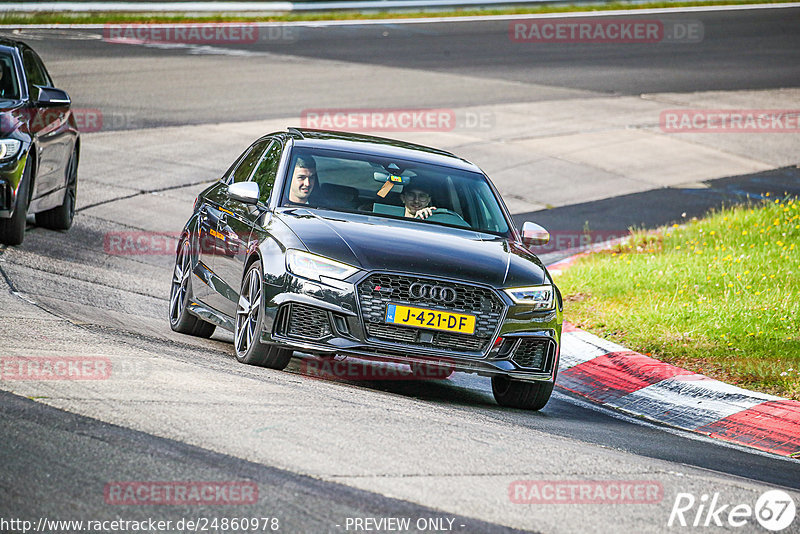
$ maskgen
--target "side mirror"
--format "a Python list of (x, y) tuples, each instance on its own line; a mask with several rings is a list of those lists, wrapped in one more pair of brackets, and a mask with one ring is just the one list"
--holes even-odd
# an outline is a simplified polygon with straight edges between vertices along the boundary
[(36, 97), (36, 104), (43, 106), (67, 106), (71, 104), (71, 100), (66, 91), (50, 87), (35, 86), (38, 90), (38, 94)]
[(550, 240), (550, 233), (540, 225), (530, 222), (524, 222), (522, 229), (522, 241), (527, 246), (538, 246), (547, 244)]
[(251, 204), (256, 205), (259, 199), (260, 193), (258, 184), (254, 182), (238, 182), (228, 186), (227, 194), (228, 198), (242, 202), (246, 204)]

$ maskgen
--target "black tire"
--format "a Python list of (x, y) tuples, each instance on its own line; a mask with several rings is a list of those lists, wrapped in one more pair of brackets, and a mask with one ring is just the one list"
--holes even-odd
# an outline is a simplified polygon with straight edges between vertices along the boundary
[(260, 338), (263, 322), (263, 278), (261, 265), (259, 261), (255, 261), (248, 269), (243, 279), (237, 309), (234, 334), (234, 343), (236, 358), (239, 362), (254, 365), (280, 370), (284, 369), (290, 362), (293, 351), (273, 345), (262, 343)]
[(7, 245), (19, 245), (23, 243), (25, 233), (27, 212), (29, 201), (29, 193), (31, 168), (30, 155), (23, 171), (21, 182), (16, 199), (16, 204), (13, 216), (10, 218), (0, 218), (0, 243)]
[(413, 375), (420, 378), (441, 379), (441, 380), (449, 378), (454, 373), (454, 367), (441, 366), (426, 364), (415, 363), (409, 363)]
[(526, 382), (513, 380), (504, 376), (495, 376), (491, 378), (493, 394), (498, 404), (502, 406), (535, 411), (543, 408), (549, 400), (554, 386), (554, 382)]
[(180, 242), (176, 256), (176, 261), (171, 284), (169, 317), (172, 330), (180, 333), (204, 338), (208, 338), (214, 333), (216, 326), (193, 315), (187, 310), (187, 306), (191, 292), (191, 253), (189, 241), (185, 239)]
[(72, 226), (77, 198), (77, 173), (78, 159), (76, 150), (72, 154), (67, 167), (67, 175), (65, 195), (61, 205), (35, 215), (36, 225), (53, 230), (67, 230)]

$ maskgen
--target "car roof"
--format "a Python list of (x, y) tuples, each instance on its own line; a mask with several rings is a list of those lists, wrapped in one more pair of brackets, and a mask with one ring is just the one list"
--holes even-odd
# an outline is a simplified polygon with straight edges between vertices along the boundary
[(4, 37), (0, 37), (0, 48), (13, 48), (17, 49), (23, 46), (28, 46), (24, 42)]
[(417, 161), (475, 172), (483, 174), (481, 170), (474, 164), (449, 152), (434, 148), (398, 140), (348, 132), (299, 128), (289, 128), (288, 132), (294, 139), (295, 147), (322, 148), (367, 154), (407, 160)]

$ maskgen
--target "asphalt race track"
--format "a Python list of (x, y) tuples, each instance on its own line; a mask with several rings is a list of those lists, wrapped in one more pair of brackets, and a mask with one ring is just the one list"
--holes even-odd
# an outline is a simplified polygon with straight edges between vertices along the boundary
[[(800, 463), (637, 420), (556, 390), (547, 408), (536, 414), (500, 408), (493, 400), (488, 379), (460, 373), (447, 380), (348, 381), (315, 379), (298, 358), (282, 373), (236, 363), (229, 333), (218, 331), (210, 341), (173, 334), (166, 319), (173, 255), (169, 247), (131, 253), (113, 249), (113, 236), (125, 235), (167, 238), (180, 231), (195, 198), (257, 135), (295, 124), (306, 109), (442, 108), (488, 114), (492, 121), (483, 129), (416, 133), (378, 132), (448, 148), (475, 161), (494, 177), (518, 220), (536, 220), (554, 229), (651, 227), (701, 214), (706, 209), (770, 191), (800, 193), (796, 134), (770, 137), (763, 145), (712, 135), (700, 149), (715, 174), (684, 169), (683, 178), (657, 183), (597, 171), (557, 158), (525, 159), (519, 139), (544, 152), (550, 130), (577, 136), (594, 135), (599, 127), (587, 118), (600, 116), (611, 129), (620, 111), (653, 102), (713, 102), (726, 92), (743, 108), (773, 108), (800, 86), (800, 8), (642, 15), (665, 22), (701, 24), (701, 41), (647, 44), (530, 44), (511, 41), (508, 21), (294, 26), (251, 43), (141, 45), (107, 41), (101, 29), (2, 29), (0, 33), (24, 39), (39, 51), (58, 85), (70, 92), (75, 107), (101, 113), (103, 128), (83, 134), (78, 211), (73, 228), (64, 234), (29, 226), (23, 246), (0, 248), (0, 356), (78, 356), (106, 358), (114, 370), (107, 381), (0, 381), (0, 531), (24, 531), (1, 520), (154, 520), (172, 521), (171, 532), (194, 530), (175, 526), (181, 519), (278, 518), (281, 532), (403, 531), (354, 519), (411, 518), (411, 532), (731, 532), (766, 532), (752, 516), (744, 526), (704, 527), (696, 506), (685, 517), (701, 526), (666, 526), (679, 493), (753, 507), (765, 490), (784, 489), (800, 504)], [(663, 492), (655, 502), (635, 504), (518, 504), (508, 490), (518, 480), (638, 481), (657, 484)], [(257, 485), (256, 499), (239, 504), (129, 505), (109, 499), (109, 487), (122, 483), (205, 483), (212, 480)], [(550, 168), (562, 174), (547, 202), (535, 197)], [(799, 519), (782, 532), (800, 532)], [(80, 531), (52, 526), (41, 531)], [(545, 121), (534, 110), (551, 112)]]

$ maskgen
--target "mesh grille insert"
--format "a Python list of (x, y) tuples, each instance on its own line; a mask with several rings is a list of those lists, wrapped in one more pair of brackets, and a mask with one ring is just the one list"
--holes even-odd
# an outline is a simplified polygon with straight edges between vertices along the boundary
[[(368, 337), (382, 341), (422, 347), (444, 349), (465, 352), (483, 352), (486, 348), (496, 330), (504, 309), (503, 301), (490, 289), (454, 282), (435, 280), (405, 275), (377, 273), (368, 277), (357, 286), (359, 301)], [(390, 303), (412, 305), (438, 310), (476, 315), (476, 327), (474, 335), (468, 335), (386, 324), (385, 319), (386, 306)], [(450, 302), (444, 302), (440, 299), (427, 297), (415, 297), (410, 294), (411, 285), (417, 283), (431, 285), (454, 290), (455, 298)], [(433, 335), (432, 341), (429, 335), (424, 336), (425, 341), (419, 341), (422, 330)]]
[(522, 367), (543, 371), (547, 371), (551, 365), (552, 359), (556, 346), (555, 342), (550, 339), (522, 339), (519, 345), (515, 350), (512, 359), (516, 364)]
[(282, 322), (286, 328), (286, 335), (292, 337), (314, 340), (322, 339), (331, 333), (330, 323), (328, 317), (328, 313), (324, 310), (304, 304), (292, 303), (289, 307), (289, 316), (288, 321)]

